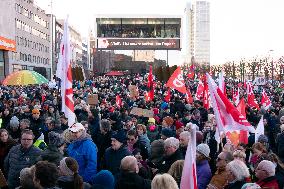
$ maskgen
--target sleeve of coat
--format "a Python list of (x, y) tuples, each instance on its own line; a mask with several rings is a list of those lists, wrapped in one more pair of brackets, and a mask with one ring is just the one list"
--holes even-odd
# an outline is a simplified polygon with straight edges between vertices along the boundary
[(198, 178), (197, 185), (198, 183), (198, 189), (206, 189), (208, 184), (209, 184), (209, 183), (211, 179), (211, 174), (208, 172), (204, 172), (202, 176)]
[(9, 167), (9, 160), (11, 152), (11, 149), (8, 154), (4, 160), (4, 169), (6, 172), (7, 173), (8, 173), (10, 165)]
[(83, 177), (85, 182), (87, 182), (91, 181), (91, 179), (97, 172), (97, 149), (96, 145), (92, 142), (91, 142), (87, 145), (86, 154), (86, 158), (87, 164), (83, 175), (81, 176)]

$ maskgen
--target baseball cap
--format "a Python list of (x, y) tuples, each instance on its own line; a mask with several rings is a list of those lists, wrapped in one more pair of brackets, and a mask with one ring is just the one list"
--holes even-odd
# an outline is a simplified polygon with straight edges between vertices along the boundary
[(85, 130), (85, 127), (80, 123), (76, 123), (74, 124), (68, 129), (72, 132), (77, 132), (81, 130)]

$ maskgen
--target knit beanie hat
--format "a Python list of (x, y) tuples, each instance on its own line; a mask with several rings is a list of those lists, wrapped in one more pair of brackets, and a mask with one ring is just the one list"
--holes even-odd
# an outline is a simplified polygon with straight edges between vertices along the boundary
[(10, 128), (18, 128), (19, 126), (19, 119), (15, 116), (13, 116), (10, 121)]
[(57, 147), (58, 147), (62, 146), (65, 142), (64, 138), (58, 133), (57, 133), (53, 131), (52, 131), (48, 133), (49, 145), (53, 145)]
[(161, 134), (167, 137), (167, 138), (172, 137), (173, 137), (173, 131), (171, 129), (167, 128), (163, 128), (161, 132)]
[(126, 136), (124, 132), (122, 131), (124, 130), (120, 130), (118, 131), (113, 133), (111, 137), (112, 138), (113, 138), (120, 142), (120, 143), (124, 143), (126, 140)]
[(209, 158), (210, 150), (209, 146), (206, 144), (202, 143), (200, 144), (196, 147), (196, 151), (202, 154), (206, 157)]
[(100, 188), (107, 189), (113, 189), (115, 185), (115, 180), (113, 175), (110, 171), (106, 170), (102, 170), (96, 174), (92, 180), (92, 185), (96, 186), (100, 186)]

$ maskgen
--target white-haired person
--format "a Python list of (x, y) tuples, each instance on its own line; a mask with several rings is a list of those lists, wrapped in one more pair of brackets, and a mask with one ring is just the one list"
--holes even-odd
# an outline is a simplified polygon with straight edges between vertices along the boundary
[(179, 147), (183, 155), (183, 157), (185, 157), (187, 149), (187, 147), (189, 142), (190, 136), (190, 132), (186, 131), (184, 131), (180, 133), (179, 138), (180, 147)]
[(228, 173), (227, 175), (228, 183), (225, 187), (225, 189), (240, 189), (246, 183), (246, 179), (250, 177), (249, 170), (245, 163), (243, 161), (237, 160), (236, 159), (227, 164), (226, 169), (226, 170)]
[(166, 173), (161, 175), (160, 174), (156, 175), (153, 179), (151, 185), (151, 189), (178, 189), (178, 186), (176, 182), (172, 176)]
[(182, 154), (180, 150), (179, 149), (179, 140), (173, 137), (169, 137), (171, 138), (167, 138), (164, 142), (164, 155), (163, 159), (165, 163), (163, 164), (162, 165), (160, 169), (159, 168), (159, 173), (164, 173), (168, 172), (171, 166), (175, 161), (179, 160), (184, 159)]
[(262, 160), (258, 165), (255, 171), (255, 174), (258, 179), (257, 184), (262, 188), (279, 189), (279, 187), (277, 179), (275, 175), (275, 168), (276, 168), (273, 162), (266, 160)]
[(206, 189), (212, 177), (211, 168), (210, 170), (209, 162), (210, 158), (209, 153), (210, 155), (210, 149), (208, 145), (203, 143), (200, 143), (196, 148), (196, 163), (197, 177), (197, 181), (198, 189)]

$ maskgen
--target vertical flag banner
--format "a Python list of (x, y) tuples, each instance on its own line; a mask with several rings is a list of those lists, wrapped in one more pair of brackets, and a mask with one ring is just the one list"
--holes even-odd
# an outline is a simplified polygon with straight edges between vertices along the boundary
[(255, 136), (255, 141), (256, 143), (260, 135), (264, 135), (264, 129), (263, 116), (262, 116), (260, 120), (256, 129)]
[(75, 122), (74, 104), (73, 97), (72, 78), (71, 61), (71, 57), (72, 55), (69, 34), (68, 17), (65, 21), (64, 26), (64, 30), (62, 40), (60, 47), (59, 62), (58, 60), (56, 75), (61, 81), (61, 87), (62, 107), (62, 111), (68, 119), (68, 127), (72, 126)]
[(154, 85), (152, 69), (152, 65), (150, 65), (150, 68), (148, 78), (148, 85), (147, 83), (149, 90), (148, 94), (151, 101), (152, 100), (154, 99)]
[(182, 174), (180, 186), (180, 189), (198, 189), (197, 187), (197, 183), (196, 164), (196, 125), (195, 127), (193, 124), (191, 133), (190, 138), (187, 149)]

